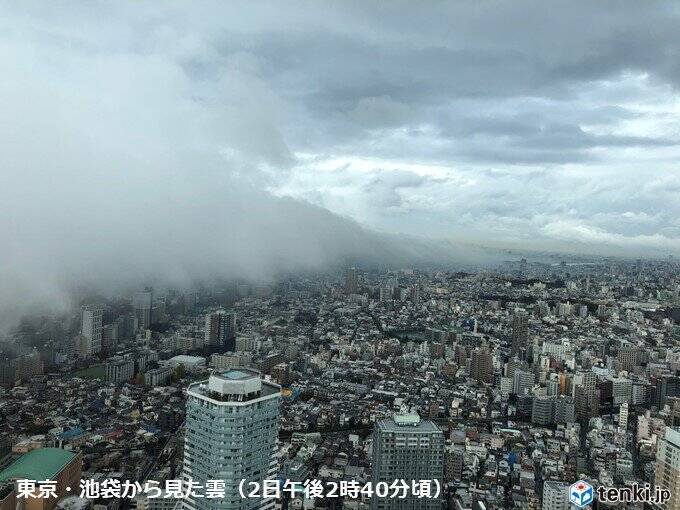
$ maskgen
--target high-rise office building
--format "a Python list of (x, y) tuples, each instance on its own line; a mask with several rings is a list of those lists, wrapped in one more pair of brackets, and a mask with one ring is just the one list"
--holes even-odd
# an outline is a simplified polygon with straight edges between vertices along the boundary
[(561, 424), (574, 423), (575, 419), (575, 406), (572, 397), (562, 395), (554, 399), (554, 423)]
[(664, 510), (680, 510), (680, 428), (674, 427), (666, 427), (664, 437), (658, 440), (656, 460), (655, 478), (654, 483), (658, 486), (671, 492), (671, 498), (664, 506)]
[(575, 408), (577, 419), (585, 421), (595, 416), (599, 415), (599, 398), (597, 388), (597, 376), (591, 371), (581, 371), (574, 376), (573, 393)]
[(634, 367), (640, 363), (643, 359), (643, 355), (644, 351), (635, 346), (627, 345), (620, 347), (617, 354), (617, 360), (619, 364), (619, 370), (633, 371)]
[(279, 421), (280, 386), (261, 379), (260, 373), (251, 369), (239, 368), (220, 373), (213, 373), (208, 380), (191, 384), (187, 392), (183, 478), (186, 483), (190, 480), (204, 485), (207, 480), (223, 480), (225, 488), (225, 498), (188, 498), (184, 500), (184, 510), (238, 510), (269, 509), (274, 507), (275, 499), (242, 499), (239, 494), (239, 485), (241, 481), (262, 483), (266, 479), (274, 479), (277, 467), (276, 457)]
[(133, 297), (133, 306), (135, 315), (137, 322), (137, 330), (144, 330), (148, 329), (152, 322), (153, 317), (152, 316), (153, 294), (152, 289), (148, 288), (145, 291), (136, 293)]
[(680, 396), (680, 377), (670, 375), (666, 375), (659, 378), (656, 382), (656, 404), (659, 409), (661, 409), (665, 406), (667, 398)]
[(219, 338), (220, 346), (224, 348), (228, 351), (235, 351), (236, 349), (235, 343), (236, 337), (236, 314), (232, 311), (223, 313), (220, 322)]
[(570, 485), (568, 483), (559, 481), (546, 481), (543, 485), (543, 493), (542, 510), (569, 510), (569, 489)]
[(631, 401), (633, 384), (631, 380), (623, 377), (612, 378), (612, 393), (613, 401), (614, 405), (619, 405)]
[(555, 396), (559, 395), (559, 380), (556, 378), (552, 379), (550, 379), (546, 381), (546, 385), (547, 395), (550, 396)]
[(509, 360), (506, 364), (505, 369), (505, 373), (506, 377), (513, 379), (514, 375), (517, 370), (521, 370), (528, 371), (530, 366), (516, 357)]
[[(437, 480), (442, 483), (444, 467), (444, 451), (445, 445), (443, 432), (432, 421), (422, 420), (416, 413), (400, 413), (391, 418), (378, 421), (374, 429), (373, 436), (372, 480), (374, 485), (380, 482), (392, 483), (396, 480), (402, 479), (410, 484), (412, 480)], [(410, 494), (405, 498), (373, 497), (371, 503), (372, 509), (388, 510), (440, 509), (442, 504), (441, 498), (420, 498)]]
[(207, 314), (205, 320), (205, 341), (206, 345), (219, 347), (227, 351), (236, 351), (236, 314), (232, 311), (219, 310), (215, 312)]
[(513, 390), (515, 394), (520, 395), (524, 395), (530, 392), (534, 385), (535, 381), (535, 377), (533, 373), (528, 371), (520, 370), (516, 370), (514, 374), (513, 381)]
[(135, 364), (134, 359), (128, 358), (110, 358), (105, 367), (106, 381), (114, 383), (128, 382), (134, 377), (135, 371)]
[(465, 451), (464, 447), (459, 445), (451, 445), (446, 447), (445, 454), (445, 478), (447, 482), (462, 479)]
[(118, 342), (119, 336), (119, 325), (116, 321), (115, 323), (108, 324), (102, 327), (102, 341), (101, 339), (102, 350), (107, 351), (112, 351), (116, 346)]
[(528, 339), (528, 318), (527, 314), (521, 311), (516, 311), (512, 319), (511, 355), (511, 356), (520, 355), (526, 350)]
[(554, 422), (554, 408), (555, 398), (546, 396), (538, 396), (533, 399), (531, 422), (538, 425), (547, 426)]
[(479, 383), (493, 383), (493, 356), (486, 346), (483, 346), (472, 351), (470, 361), (470, 377)]
[(358, 291), (358, 272), (356, 267), (352, 267), (348, 269), (346, 274), (345, 289), (346, 294), (356, 294)]
[(82, 308), (82, 321), (81, 334), (83, 338), (83, 343), (82, 354), (89, 356), (100, 353), (102, 348), (102, 321), (103, 311), (102, 307), (95, 305), (89, 305)]
[(205, 318), (204, 340), (206, 346), (215, 346), (219, 345), (219, 334), (220, 314), (216, 312), (214, 313), (208, 313)]

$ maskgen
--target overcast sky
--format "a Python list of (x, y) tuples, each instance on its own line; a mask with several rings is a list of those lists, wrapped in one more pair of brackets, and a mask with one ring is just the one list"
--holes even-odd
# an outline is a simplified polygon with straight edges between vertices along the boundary
[(632, 255), (680, 254), (680, 100), (680, 4), (673, 2), (538, 1), (418, 2), (362, 2), (3, 2), (0, 6), (0, 229), (3, 241), (0, 272), (14, 295), (53, 294), (65, 278), (117, 281), (126, 273), (131, 280), (155, 271), (181, 279), (214, 272), (266, 276), (279, 269), (319, 267), (343, 257), (379, 256), (394, 248), (374, 231), (486, 244)]

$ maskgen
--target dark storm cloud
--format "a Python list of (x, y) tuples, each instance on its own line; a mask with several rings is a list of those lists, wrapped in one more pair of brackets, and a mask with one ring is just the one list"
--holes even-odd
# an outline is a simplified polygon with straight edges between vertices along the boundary
[(114, 2), (4, 3), (0, 9), (0, 230), (4, 246), (0, 254), (0, 305), (59, 302), (67, 282), (83, 281), (106, 288), (154, 277), (180, 283), (215, 274), (265, 279), (282, 270), (319, 268), (348, 259), (388, 259), (397, 263), (449, 256), (448, 248), (404, 242), (371, 229), (498, 242), (531, 241), (542, 247), (570, 247), (574, 241), (606, 253), (663, 253), (680, 251), (677, 166), (680, 104), (680, 9), (676, 3), (552, 1), (474, 2), (172, 2)]

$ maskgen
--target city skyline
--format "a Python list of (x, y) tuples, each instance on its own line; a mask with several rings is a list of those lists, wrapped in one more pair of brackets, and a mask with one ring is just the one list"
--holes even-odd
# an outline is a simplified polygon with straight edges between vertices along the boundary
[(680, 509), (680, 3), (631, 0), (342, 0), (21, 1), (0, 4), (0, 510), (567, 510), (577, 508)]
[(129, 2), (57, 6), (34, 2), (7, 4), (0, 11), (0, 48), (4, 63), (0, 202), (6, 213), (0, 216), (3, 249), (0, 253), (0, 321), (40, 304), (69, 302), (69, 286), (90, 285), (100, 290), (157, 278), (171, 285), (216, 277), (242, 277), (266, 281), (283, 272), (316, 270), (365, 260), (397, 265), (496, 262), (500, 248), (623, 256), (662, 257), (680, 254), (678, 144), (677, 4), (599, 3), (585, 2), (488, 2), (472, 6), (459, 2), (314, 4), (179, 3), (161, 8)]
[[(680, 286), (678, 261), (609, 260), (577, 265), (511, 260), (482, 271), (379, 270), (352, 266), (321, 275), (290, 275), (271, 285), (218, 281), (191, 289), (151, 288), (143, 284), (113, 300), (88, 299), (70, 314), (28, 316), (0, 347), (0, 510), (85, 510), (92, 508), (154, 510), (180, 510), (309, 508), (447, 510), (564, 510), (570, 506), (630, 501), (633, 509), (654, 501), (678, 509), (680, 432)], [(57, 480), (57, 493), (49, 499), (22, 496), (33, 478), (43, 484)]]

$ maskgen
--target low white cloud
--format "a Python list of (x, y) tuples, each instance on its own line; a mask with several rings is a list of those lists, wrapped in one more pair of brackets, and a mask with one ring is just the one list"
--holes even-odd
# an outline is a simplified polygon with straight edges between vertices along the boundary
[(105, 288), (159, 278), (179, 283), (216, 274), (265, 279), (283, 270), (324, 268), (351, 259), (376, 260), (391, 254), (396, 264), (422, 259), (425, 250), (386, 235), (397, 233), (443, 239), (624, 254), (680, 253), (680, 172), (680, 69), (672, 56), (680, 51), (677, 29), (680, 13), (675, 5), (623, 2), (615, 12), (593, 1), (400, 4), (385, 2), (304, 5), (276, 2), (143, 4), (136, 2), (57, 4), (27, 1), (0, 6), (0, 239), (0, 321), (29, 306), (67, 302), (69, 284), (83, 282)]

